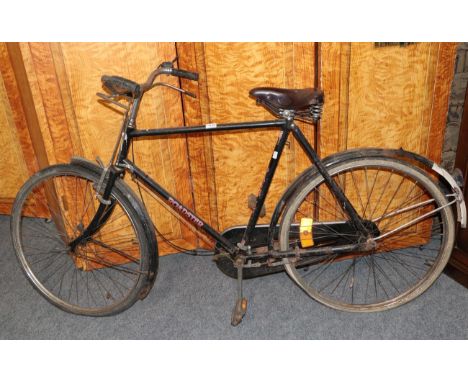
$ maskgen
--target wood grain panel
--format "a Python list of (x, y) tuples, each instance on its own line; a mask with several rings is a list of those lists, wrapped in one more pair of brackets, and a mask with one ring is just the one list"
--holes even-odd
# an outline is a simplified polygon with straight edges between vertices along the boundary
[[(351, 43), (345, 58), (342, 54), (341, 71), (346, 71), (350, 79), (341, 88), (343, 92), (341, 105), (348, 105), (340, 110), (339, 129), (333, 138), (338, 151), (348, 148), (369, 147), (402, 148), (433, 158), (440, 158), (444, 125), (447, 111), (448, 91), (453, 73), (454, 49), (450, 44), (428, 43), (419, 43), (405, 47), (391, 46), (376, 48), (373, 43)], [(412, 196), (408, 185), (398, 189), (398, 185), (393, 181), (386, 185), (388, 189), (380, 201), (382, 208), (390, 204), (390, 208), (400, 205)], [(363, 177), (357, 174), (355, 179), (345, 178), (344, 183), (351, 200), (359, 209), (359, 195), (357, 190), (363, 189)], [(426, 231), (428, 223), (421, 223), (414, 229)], [(414, 214), (407, 213), (399, 223), (411, 220)], [(348, 67), (343, 59), (348, 58)], [(328, 145), (330, 150), (334, 143)], [(377, 188), (382, 185), (378, 181)], [(384, 212), (376, 210), (376, 214)], [(358, 183), (356, 189), (354, 182)], [(415, 203), (423, 199), (419, 198)]]
[[(212, 133), (205, 134), (193, 134), (187, 135), (188, 151), (192, 180), (194, 200), (194, 210), (211, 226), (218, 229), (218, 217), (215, 178), (212, 145)], [(198, 82), (182, 79), (180, 87), (195, 94), (197, 98), (182, 97), (183, 105), (184, 121), (186, 126), (202, 125), (210, 122), (209, 104), (204, 49), (204, 43), (176, 43), (179, 68), (200, 73)], [(212, 239), (200, 234), (198, 244), (202, 247), (212, 247)]]
[(346, 148), (367, 147), (403, 148), (437, 160), (440, 156), (448, 102), (448, 92), (453, 74), (454, 50), (453, 44), (427, 43), (417, 43), (405, 47), (393, 46), (378, 48), (372, 43), (353, 43), (350, 50), (349, 73), (349, 87), (348, 91), (349, 105), (347, 113), (346, 140)]
[(29, 46), (31, 57), (38, 83), (40, 94), (38, 94), (38, 102), (42, 102), (47, 122), (47, 129), (50, 135), (52, 150), (54, 154), (54, 158), (49, 157), (49, 160), (52, 165), (51, 159), (55, 159), (56, 163), (67, 163), (74, 154), (80, 154), (74, 150), (72, 138), (63, 103), (63, 96), (59, 84), (59, 80), (56, 74), (54, 59), (51, 48), (51, 44), (47, 43), (30, 43)]
[(419, 153), (426, 154), (426, 147), (421, 151), (421, 141), (430, 129), (430, 119), (426, 118), (430, 114), (434, 84), (434, 75), (437, 64), (438, 43), (420, 43), (404, 47), (394, 46), (389, 46), (382, 48), (376, 48), (373, 43), (351, 43), (349, 86), (349, 108), (348, 113), (347, 148), (366, 147), (376, 146), (390, 148), (397, 148), (402, 147), (407, 150)]
[[(98, 157), (107, 162), (117, 138), (123, 114), (98, 102), (95, 93), (102, 90), (100, 79), (103, 74), (118, 75), (143, 83), (149, 73), (163, 61), (172, 60), (175, 55), (175, 45), (171, 43), (29, 43), (23, 43), (21, 48), (31, 91), (35, 100), (35, 107), (49, 163), (68, 162), (72, 155), (80, 155), (92, 160)], [(135, 142), (135, 162), (185, 204), (193, 208), (193, 201), (188, 160), (186, 136), (177, 136), (166, 139), (149, 139)], [(142, 128), (152, 128), (183, 125), (182, 104), (178, 93), (162, 88), (157, 88), (144, 96), (137, 123)], [(180, 221), (158, 200), (152, 198), (143, 190), (146, 205), (159, 230), (170, 239), (176, 239), (188, 246), (194, 246), (196, 242), (192, 228), (184, 221)], [(177, 86), (177, 79), (172, 77), (162, 79)], [(132, 188), (137, 189), (131, 180), (127, 178)]]
[[(7, 43), (0, 46), (1, 58), (0, 62), (2, 75), (14, 123), (15, 131), (21, 147), (21, 159), (28, 170), (24, 180), (30, 175), (34, 173), (40, 168), (44, 168), (49, 164), (34, 105), (34, 100), (31, 93), (24, 64), (23, 56), (18, 43)], [(45, 206), (41, 204), (39, 199), (33, 198), (25, 203), (24, 214), (28, 216), (41, 217), (50, 217), (49, 211)], [(13, 199), (11, 199), (10, 206), (5, 210), (9, 212), (12, 206)], [(9, 178), (3, 178), (4, 181), (9, 181)]]
[[(2, 155), (0, 170), (2, 174), (0, 182), (0, 213), (9, 214), (17, 192), (28, 176), (39, 169), (28, 128), (28, 120), (31, 114), (24, 111), (23, 102), (27, 97), (27, 92), (20, 92), (20, 82), (26, 78), (20, 74), (21, 70), (15, 70), (14, 64), (17, 62), (21, 63), (21, 56), (15, 44), (0, 43), (0, 70), (1, 74), (0, 81), (0, 144)], [(33, 205), (27, 212), (32, 215), (44, 213), (41, 209), (35, 209)]]
[(346, 148), (347, 130), (347, 123), (349, 100), (349, 77), (350, 43), (321, 43), (322, 70), (321, 71), (321, 85), (325, 95), (325, 102), (321, 121), (320, 138), (320, 154), (323, 158)]
[[(1, 132), (0, 143), (16, 138), (16, 147), (6, 147), (4, 153), (17, 165), (22, 162), (23, 177), (49, 163), (67, 162), (71, 155), (81, 155), (90, 159), (100, 156), (106, 162), (117, 136), (122, 115), (98, 103), (94, 93), (101, 91), (100, 78), (102, 74), (116, 74), (142, 83), (150, 71), (162, 61), (173, 59), (177, 54), (179, 67), (200, 72), (200, 82), (167, 78), (162, 79), (197, 94), (195, 100), (166, 89), (155, 89), (146, 96), (137, 122), (140, 128), (145, 128), (273, 119), (272, 115), (248, 96), (248, 90), (258, 86), (274, 86), (288, 88), (314, 87), (314, 43), (133, 43), (20, 43), (10, 48), (0, 43), (0, 67), (3, 79), (0, 123), (11, 128)], [(325, 106), (320, 128), (319, 153), (323, 157), (348, 148), (372, 146), (402, 148), (420, 153), (438, 162), (440, 157), (456, 43), (418, 43), (404, 47), (394, 46), (375, 48), (374, 43), (322, 43), (320, 83), (325, 92)], [(212, 225), (222, 230), (233, 225), (245, 224), (251, 212), (247, 207), (248, 194), (257, 194), (278, 135), (277, 131), (215, 133), (138, 141), (135, 145), (135, 161), (146, 171)], [(281, 160), (266, 203), (267, 216), (259, 221), (267, 223), (279, 196), (296, 175), (311, 164), (292, 136)], [(163, 233), (183, 246), (202, 246), (205, 238), (197, 236), (185, 221), (179, 221), (167, 207), (144, 194), (151, 215)], [(315, 140), (312, 125), (299, 124), (310, 143)], [(7, 210), (11, 196), (0, 195), (0, 213)], [(162, 243), (163, 253), (175, 251)], [(10, 185), (22, 183), (18, 177)], [(342, 179), (348, 186), (349, 179)]]
[(23, 58), (18, 43), (2, 43), (0, 46), (0, 68), (3, 81), (17, 135), (26, 166), (30, 175), (35, 172), (40, 168), (44, 167), (48, 164), (46, 157), (39, 130), (38, 129), (37, 116), (34, 110), (34, 105), (32, 96), (29, 90), (27, 78), (23, 63)]
[[(0, 187), (0, 199), (6, 199), (3, 204), (8, 203), (8, 199), (14, 199), (19, 189), (28, 176), (28, 171), (22, 153), (20, 144), (16, 134), (16, 130), (5, 87), (2, 77), (0, 80), (0, 150), (1, 154), (0, 169), (1, 176)], [(0, 209), (0, 213), (8, 213), (8, 204), (5, 207)]]
[[(321, 74), (320, 83), (325, 95), (325, 100), (321, 122), (319, 126), (319, 144), (318, 151), (321, 158), (324, 158), (330, 155), (343, 150), (346, 146), (347, 132), (347, 114), (349, 103), (348, 95), (349, 67), (349, 59), (350, 43), (320, 43), (321, 57)], [(340, 208), (339, 213), (333, 212), (337, 208), (335, 199), (327, 187), (320, 189), (320, 196), (316, 195), (317, 200), (316, 204), (320, 206), (320, 210), (315, 211), (315, 214), (309, 215), (324, 220), (335, 220), (344, 218)]]
[[(287, 71), (289, 69), (288, 80), (286, 83), (287, 87), (294, 88), (310, 88), (314, 87), (315, 77), (315, 43), (294, 43), (290, 48), (290, 54)], [(289, 140), (291, 153), (290, 151), (289, 158), (290, 162), (287, 181), (288, 183), (292, 182), (295, 178), (307, 168), (311, 166), (310, 160), (298, 143), (292, 136)], [(314, 144), (314, 125), (298, 121), (298, 126), (312, 145)], [(318, 80), (320, 85), (321, 79)]]
[[(174, 44), (165, 43), (125, 44), (116, 43), (108, 44), (86, 43), (88, 44), (61, 44), (65, 70), (67, 74), (71, 97), (74, 106), (79, 135), (82, 142), (85, 156), (91, 158), (98, 156), (105, 158), (109, 157), (119, 130), (121, 115), (97, 103), (94, 94), (100, 90), (100, 78), (102, 74), (115, 74), (143, 83), (150, 71), (162, 61), (172, 60), (176, 54)], [(135, 143), (135, 157), (136, 163), (188, 206), (193, 207), (187, 156), (186, 138), (181, 136), (167, 139), (153, 139), (141, 140)], [(137, 124), (141, 128), (152, 128), (183, 125), (180, 96), (175, 92), (165, 89), (158, 88), (146, 94), (141, 106)], [(147, 196), (145, 198), (150, 214), (163, 234), (173, 239), (182, 238), (193, 245), (194, 235), (186, 222), (177, 220), (166, 208), (157, 201)], [(177, 78), (164, 78), (168, 83), (177, 84)]]
[(36, 132), (35, 138), (31, 132), (34, 144), (41, 143), (42, 151), (40, 157), (42, 163), (41, 167), (45, 167), (51, 164), (58, 162), (56, 158), (51, 133), (48, 127), (48, 122), (45, 109), (42, 100), (41, 90), (39, 84), (31, 52), (29, 43), (19, 43), (20, 50), (25, 74), (25, 80), (24, 88), (29, 89), (30, 96), (31, 98), (29, 108), (36, 118), (33, 124), (28, 121), (28, 126)]
[[(204, 45), (210, 112), (210, 122), (222, 123), (236, 121), (268, 120), (274, 118), (270, 113), (263, 108), (255, 105), (255, 101), (247, 95), (251, 88), (262, 86), (291, 87), (313, 87), (313, 44), (273, 43), (209, 43)], [(219, 225), (221, 229), (238, 224), (246, 224), (251, 211), (247, 207), (247, 198), (249, 194), (257, 194), (278, 136), (278, 131), (263, 131), (257, 132), (218, 133), (213, 136), (213, 146)], [(297, 154), (296, 147), (291, 138), (289, 146), (284, 152), (266, 202), (267, 217), (260, 219), (260, 223), (267, 222), (276, 202), (290, 180), (306, 166), (304, 158)], [(309, 138), (314, 133), (311, 126), (305, 131)]]

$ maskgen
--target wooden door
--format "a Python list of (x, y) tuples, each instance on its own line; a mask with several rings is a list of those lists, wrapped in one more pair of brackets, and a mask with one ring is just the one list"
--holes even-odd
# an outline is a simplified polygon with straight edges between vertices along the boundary
[[(101, 90), (100, 79), (101, 74), (117, 74), (142, 83), (155, 66), (178, 55), (180, 67), (201, 73), (199, 83), (182, 79), (182, 87), (197, 94), (198, 99), (184, 98), (169, 90), (155, 89), (146, 96), (138, 121), (140, 128), (272, 119), (271, 115), (247, 95), (250, 89), (261, 85), (294, 88), (314, 87), (315, 43), (149, 43), (145, 44), (97, 43), (16, 43), (18, 53), (11, 57), (2, 44), (2, 75), (4, 86), (1, 119), (11, 129), (2, 133), (2, 143), (17, 135), (16, 147), (7, 147), (8, 159), (16, 168), (22, 163), (23, 169), (12, 175), (11, 189), (0, 196), (11, 200), (20, 184), (37, 166), (68, 161), (73, 154), (92, 159), (99, 155), (106, 162), (118, 133), (121, 115), (98, 103), (94, 94)], [(325, 102), (317, 149), (322, 157), (347, 149), (367, 146), (403, 148), (422, 154), (436, 161), (440, 158), (456, 43), (418, 43), (405, 46), (376, 47), (374, 43), (322, 43), (320, 47), (320, 75), (317, 80), (325, 93)], [(154, 139), (136, 142), (136, 162), (213, 226), (222, 230), (234, 225), (245, 224), (251, 212), (247, 205), (248, 195), (258, 193), (278, 132), (262, 130), (172, 137), (167, 139)], [(277, 200), (290, 182), (310, 163), (292, 137), (283, 154), (266, 205), (266, 215), (259, 223), (268, 223)], [(146, 196), (150, 214), (165, 235), (180, 245), (197, 246), (202, 244), (184, 221), (180, 221), (163, 205)], [(301, 128), (310, 141), (314, 141), (313, 126), (301, 124)], [(164, 79), (178, 85), (177, 78)], [(162, 243), (162, 252), (172, 251)]]
[(16, 193), (20, 187), (28, 177), (28, 173), (21, 149), (20, 143), (17, 136), (12, 113), (9, 102), (3, 79), (0, 77), (0, 150), (1, 154), (0, 167), (0, 172), (4, 178), (8, 179), (8, 182), (2, 182), (2, 187), (0, 187), (0, 213), (7, 214), (10, 212), (12, 203), (15, 197)]
[[(13, 201), (20, 187), (32, 173), (38, 170), (38, 163), (36, 153), (33, 147), (29, 129), (28, 118), (23, 106), (23, 98), (27, 96), (19, 91), (20, 82), (25, 80), (24, 76), (18, 80), (15, 71), (15, 57), (11, 57), (6, 43), (0, 43), (0, 150), (1, 154), (0, 169), (1, 176), (0, 187), (0, 214), (10, 214)], [(31, 206), (29, 211), (30, 215), (45, 213), (39, 206)]]
[[(255, 121), (275, 119), (270, 113), (249, 97), (249, 90), (255, 87), (268, 86), (291, 88), (314, 87), (314, 43), (216, 43), (194, 44), (177, 44), (180, 55), (180, 66), (201, 72), (198, 106), (195, 101), (186, 100), (186, 119), (194, 124), (212, 122), (219, 123)], [(213, 133), (209, 139), (204, 141), (205, 147), (209, 144), (209, 152), (192, 160), (192, 168), (212, 167), (205, 171), (208, 180), (206, 184), (197, 186), (201, 193), (209, 194), (214, 189), (216, 197), (212, 201), (207, 196), (200, 204), (209, 204), (216, 209), (216, 216), (211, 218), (221, 231), (233, 225), (247, 224), (251, 211), (248, 207), (248, 198), (250, 194), (257, 195), (264, 176), (279, 133), (278, 130), (263, 130), (222, 133)], [(278, 198), (295, 176), (308, 166), (307, 158), (300, 150), (296, 142), (290, 139), (281, 159), (266, 202), (266, 216), (259, 220), (260, 224), (268, 223)], [(300, 124), (308, 139), (313, 139), (313, 126)], [(190, 147), (198, 147), (201, 143), (189, 138)], [(193, 90), (193, 84), (184, 81), (184, 85)]]
[[(450, 43), (417, 43), (404, 46), (397, 45), (379, 46), (373, 43), (343, 43), (338, 47), (333, 47), (334, 44), (323, 44), (323, 71), (336, 73), (332, 84), (336, 89), (326, 89), (328, 81), (324, 83), (328, 101), (341, 105), (338, 112), (334, 106), (332, 111), (340, 114), (331, 127), (326, 112), (322, 123), (321, 148), (323, 155), (350, 148), (369, 147), (403, 148), (426, 156), (436, 161), (440, 160), (443, 134), (445, 127), (449, 91), (453, 72), (456, 44)], [(339, 100), (336, 94), (339, 89)]]
[[(318, 139), (318, 152), (323, 157), (350, 148), (371, 147), (404, 148), (426, 156), (436, 161), (440, 158), (450, 84), (452, 78), (456, 44), (446, 43), (418, 43), (405, 46), (391, 45), (379, 48), (373, 43), (322, 43), (320, 51), (320, 77), (318, 81), (325, 93), (325, 104)], [(190, 90), (198, 91), (199, 101), (186, 100), (185, 105), (186, 120), (193, 124), (199, 123), (262, 120), (274, 118), (266, 110), (258, 106), (247, 94), (250, 89), (257, 86), (272, 86), (295, 88), (314, 87), (314, 43), (213, 43), (197, 44), (183, 43), (178, 45), (181, 66), (201, 72), (201, 80), (198, 89), (187, 80), (183, 84)], [(247, 207), (248, 194), (257, 194), (278, 132), (259, 132), (213, 133), (209, 140), (189, 140), (189, 145), (202, 154), (191, 158), (192, 168), (208, 169), (204, 172), (208, 181), (202, 185), (195, 185), (195, 194), (215, 194), (214, 200), (206, 196), (198, 204), (215, 208), (217, 221), (221, 230), (231, 226), (246, 223), (251, 212)], [(310, 163), (292, 137), (282, 157), (266, 205), (266, 215), (259, 223), (268, 222), (276, 202), (287, 185)], [(301, 128), (312, 143), (314, 138), (312, 126), (303, 124)]]
[[(176, 55), (174, 43), (20, 43), (21, 51), (40, 126), (41, 134), (49, 163), (67, 163), (74, 154), (93, 160), (98, 156), (106, 163), (109, 159), (121, 127), (122, 113), (99, 103), (95, 93), (102, 91), (100, 78), (103, 74), (118, 75), (142, 83), (153, 69), (163, 61), (172, 60)], [(168, 139), (153, 139), (135, 142), (135, 162), (150, 175), (187, 205), (193, 207), (186, 138), (180, 136)], [(142, 128), (152, 128), (183, 125), (182, 103), (179, 94), (173, 91), (158, 88), (145, 95), (136, 124)], [(183, 246), (192, 246), (196, 245), (194, 233), (185, 221), (180, 221), (166, 205), (153, 198), (143, 189), (144, 198), (151, 217), (163, 235)], [(160, 241), (162, 254), (176, 251)], [(129, 177), (125, 178), (135, 191), (136, 187)], [(176, 78), (169, 78), (168, 82), (177, 85)]]
[[(341, 66), (342, 75), (348, 80), (340, 82), (341, 114), (336, 120), (335, 135), (322, 139), (321, 152), (323, 156), (342, 150), (365, 147), (400, 148), (423, 155), (437, 162), (440, 161), (447, 112), (449, 91), (453, 72), (456, 44), (426, 43), (418, 43), (402, 46), (398, 44), (385, 45), (381, 47), (373, 43), (341, 44)], [(383, 209), (393, 209), (421, 193), (408, 182), (400, 186), (390, 181), (388, 190), (379, 202)], [(361, 215), (359, 188), (364, 188), (364, 172), (352, 179), (343, 179), (344, 187), (349, 190), (351, 200)], [(415, 244), (423, 244), (426, 237), (421, 232), (430, 230), (425, 222), (413, 227), (414, 233), (411, 237)], [(409, 212), (396, 223), (399, 225), (416, 217), (413, 213)], [(322, 125), (322, 137), (328, 133), (326, 119)], [(377, 190), (383, 186), (384, 179), (380, 179), (375, 186)], [(377, 217), (384, 212), (377, 209), (373, 212)], [(323, 67), (330, 65), (329, 56)], [(358, 183), (357, 189), (353, 184)]]

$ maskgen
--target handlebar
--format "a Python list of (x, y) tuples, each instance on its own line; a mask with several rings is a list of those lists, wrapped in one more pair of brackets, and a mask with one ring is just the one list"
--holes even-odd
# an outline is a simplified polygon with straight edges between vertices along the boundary
[(198, 81), (199, 75), (198, 73), (194, 72), (192, 72), (180, 69), (174, 69), (173, 67), (171, 75), (179, 77), (184, 78), (195, 81)]
[(146, 82), (140, 85), (140, 89), (144, 92), (152, 88), (154, 80), (156, 79), (156, 77), (162, 74), (170, 75), (187, 79), (191, 80), (198, 81), (199, 76), (197, 72), (192, 72), (180, 69), (175, 69), (172, 62), (164, 62), (156, 69), (150, 74)]

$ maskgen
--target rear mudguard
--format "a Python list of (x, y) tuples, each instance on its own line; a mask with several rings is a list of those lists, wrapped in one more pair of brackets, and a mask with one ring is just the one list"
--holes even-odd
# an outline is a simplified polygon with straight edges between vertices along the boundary
[[(118, 178), (116, 182), (121, 190), (123, 190), (128, 199), (140, 218), (144, 228), (150, 251), (149, 268), (149, 272), (146, 283), (141, 292), (139, 297), (142, 299), (146, 297), (154, 284), (156, 278), (158, 267), (158, 247), (153, 224), (146, 209), (136, 195), (124, 181)], [(103, 168), (99, 166), (95, 163), (80, 157), (72, 157), (71, 164), (79, 166), (91, 171), (100, 176), (102, 174)]]
[[(418, 154), (400, 149), (362, 148), (358, 149), (352, 149), (331, 155), (322, 160), (326, 167), (330, 167), (344, 161), (361, 158), (393, 158), (406, 161), (421, 167), (427, 171), (433, 171), (440, 175), (440, 180), (446, 188), (453, 191), (457, 200), (457, 219), (460, 223), (462, 228), (465, 228), (467, 223), (467, 216), (466, 207), (461, 188), (453, 176), (434, 162)], [(311, 166), (296, 178), (292, 184), (288, 187), (279, 200), (273, 213), (269, 228), (268, 242), (271, 249), (273, 245), (273, 238), (278, 225), (279, 219), (287, 203), (299, 186), (312, 179), (318, 172), (315, 166)]]

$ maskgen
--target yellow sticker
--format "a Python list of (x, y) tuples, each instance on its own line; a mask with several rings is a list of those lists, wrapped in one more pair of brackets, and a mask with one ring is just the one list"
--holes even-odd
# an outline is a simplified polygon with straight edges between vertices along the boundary
[(304, 248), (313, 246), (314, 244), (312, 233), (313, 218), (301, 218), (300, 229), (300, 238), (301, 246)]

